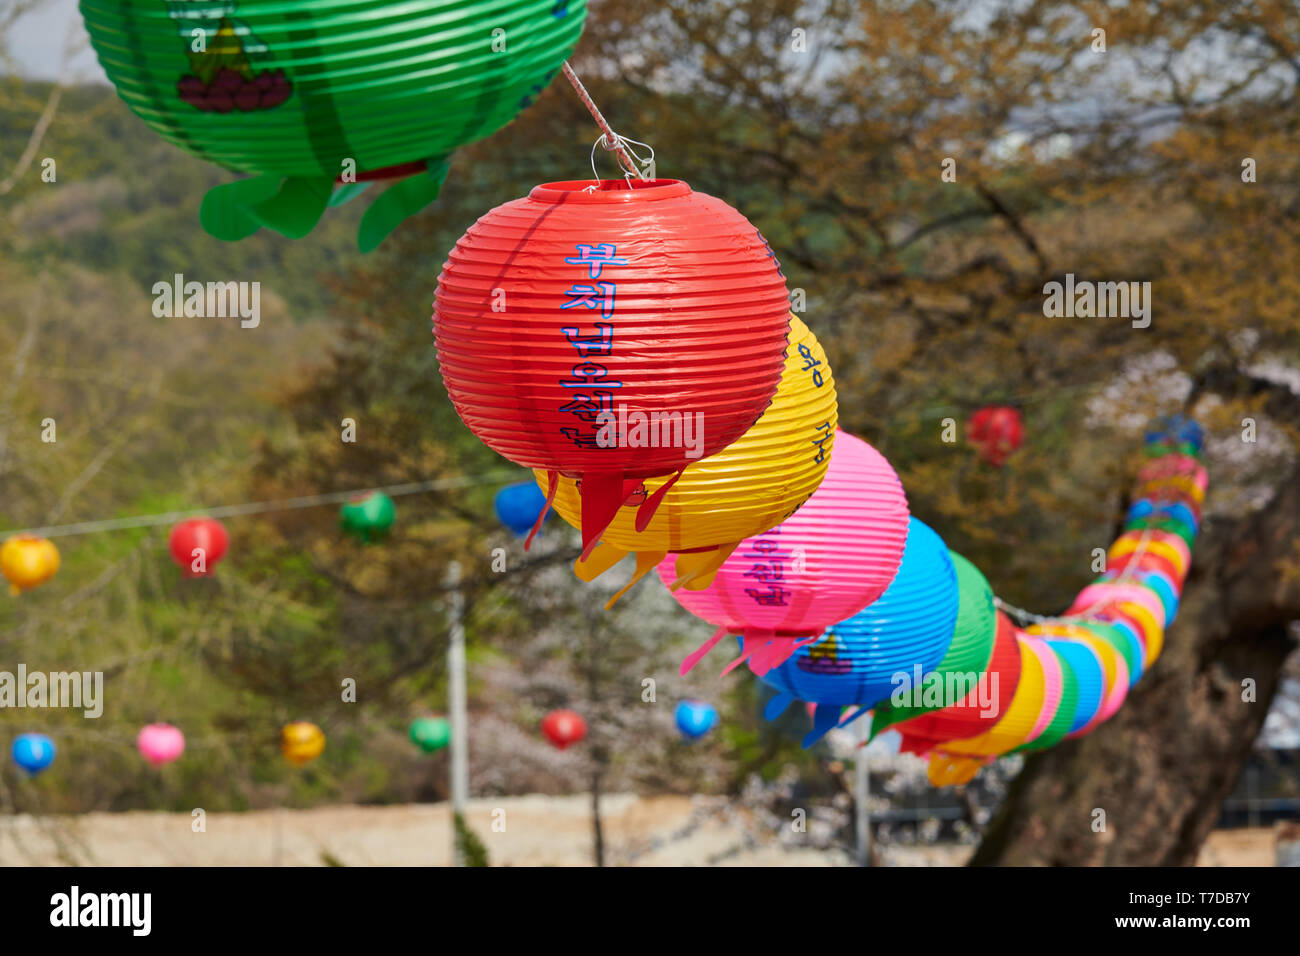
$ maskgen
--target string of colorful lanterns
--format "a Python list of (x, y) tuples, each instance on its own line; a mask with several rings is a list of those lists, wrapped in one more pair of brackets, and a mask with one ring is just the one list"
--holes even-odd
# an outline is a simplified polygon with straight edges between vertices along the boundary
[[(770, 720), (797, 698), (813, 705), (814, 726), (804, 745), (871, 709), (873, 736), (891, 727), (902, 735), (901, 750), (930, 757), (929, 779), (936, 785), (963, 783), (998, 755), (1041, 749), (1089, 732), (1116, 713), (1130, 689), (1159, 655), (1164, 632), (1176, 613), (1198, 523), (1191, 506), (1170, 507), (1183, 495), (1200, 508), (1207, 485), (1206, 472), (1198, 457), (1203, 439), (1199, 426), (1181, 419), (1148, 435), (1148, 449), (1159, 449), (1139, 473), (1137, 502), (1145, 506), (1131, 511), (1125, 530), (1108, 551), (1108, 569), (1081, 592), (1061, 618), (1042, 619), (1020, 630), (995, 606), (992, 590), (973, 565), (945, 549), (937, 535), (912, 518), (899, 571), (879, 599), (828, 629), (817, 642), (797, 647), (792, 658), (759, 675), (779, 692), (767, 706)], [(1161, 513), (1160, 526), (1151, 526), (1150, 513)]]

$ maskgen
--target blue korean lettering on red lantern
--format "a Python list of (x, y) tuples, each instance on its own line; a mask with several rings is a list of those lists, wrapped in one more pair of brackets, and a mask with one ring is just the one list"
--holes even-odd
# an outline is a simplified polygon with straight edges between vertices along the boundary
[(598, 243), (596, 244), (579, 244), (575, 247), (578, 251), (578, 256), (565, 257), (565, 262), (571, 264), (586, 265), (589, 269), (589, 277), (594, 280), (599, 278), (604, 265), (627, 265), (627, 260), (616, 255), (616, 247), (609, 243)]
[[(589, 426), (594, 425), (602, 414), (613, 414), (613, 397), (623, 383), (611, 375), (607, 366), (592, 359), (613, 356), (614, 327), (611, 322), (594, 323), (594, 333), (587, 334), (579, 325), (563, 327), (561, 331), (582, 360), (573, 366), (569, 377), (560, 379), (559, 384), (573, 391), (571, 399), (558, 407), (560, 412), (572, 415)], [(613, 282), (601, 280), (603, 269), (608, 266), (627, 265), (627, 259), (618, 256), (614, 243), (576, 244), (576, 255), (565, 257), (566, 264), (585, 266), (592, 284), (575, 284), (565, 293), (567, 300), (561, 307), (562, 311), (578, 308), (600, 311), (602, 318), (609, 319), (614, 315), (617, 288)], [(599, 447), (598, 432), (575, 426), (559, 429), (566, 438), (580, 447)]]

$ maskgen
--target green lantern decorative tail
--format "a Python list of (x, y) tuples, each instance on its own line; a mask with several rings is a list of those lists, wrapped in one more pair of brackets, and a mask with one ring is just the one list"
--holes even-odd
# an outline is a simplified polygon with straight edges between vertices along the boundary
[[(200, 221), (205, 231), (217, 238), (228, 241), (239, 241), (265, 227), (293, 239), (303, 238), (313, 230), (328, 207), (344, 205), (363, 193), (371, 182), (343, 183), (336, 191), (333, 177), (289, 177), (282, 180), (273, 175), (261, 175), (214, 187), (205, 196), (200, 207)], [(377, 198), (363, 216), (358, 233), (358, 245), (363, 254), (374, 250), (406, 219), (424, 209), (438, 198), (449, 169), (450, 156), (429, 160), (425, 170), (393, 184)]]

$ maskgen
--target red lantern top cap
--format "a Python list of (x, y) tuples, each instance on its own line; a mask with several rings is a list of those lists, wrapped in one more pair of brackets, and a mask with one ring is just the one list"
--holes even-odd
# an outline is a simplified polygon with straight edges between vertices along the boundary
[(692, 189), (683, 181), (670, 179), (636, 180), (629, 181), (618, 180), (583, 180), (554, 182), (538, 185), (530, 191), (529, 198), (535, 201), (550, 203), (572, 203), (599, 204), (654, 201), (691, 195)]

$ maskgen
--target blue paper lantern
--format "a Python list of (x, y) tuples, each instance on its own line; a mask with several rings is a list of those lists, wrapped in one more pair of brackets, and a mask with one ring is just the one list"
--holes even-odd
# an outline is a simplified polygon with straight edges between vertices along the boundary
[(685, 700), (678, 704), (675, 711), (676, 726), (684, 737), (691, 740), (699, 739), (705, 735), (716, 725), (718, 718), (717, 710), (708, 703), (695, 700)]
[(1145, 433), (1145, 439), (1148, 444), (1167, 442), (1177, 444), (1187, 442), (1198, 451), (1203, 447), (1204, 430), (1197, 422), (1182, 415), (1173, 415), (1156, 418), (1149, 424)]
[(1148, 498), (1137, 499), (1130, 507), (1126, 519), (1126, 525), (1142, 519), (1163, 520), (1175, 520), (1181, 522), (1190, 529), (1192, 535), (1197, 533), (1199, 525), (1194, 511), (1181, 501), (1153, 501)]
[(494, 505), (499, 520), (517, 536), (522, 537), (529, 533), (546, 504), (546, 496), (534, 481), (527, 481), (503, 487), (496, 495)]
[(892, 583), (880, 598), (852, 617), (831, 627), (819, 641), (799, 649), (790, 659), (761, 678), (782, 693), (769, 704), (766, 715), (772, 720), (794, 699), (819, 704), (812, 733), (805, 740), (806, 744), (820, 737), (839, 720), (839, 708), (856, 705), (869, 707), (890, 697), (896, 687), (910, 687), (941, 662), (952, 639), (958, 614), (959, 594), (955, 570), (946, 545), (933, 530), (914, 517), (909, 519), (908, 535), (902, 561)]
[(14, 739), (11, 749), (12, 760), (22, 769), (33, 776), (49, 767), (55, 759), (56, 747), (52, 739), (41, 733), (25, 733)]

